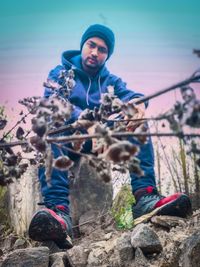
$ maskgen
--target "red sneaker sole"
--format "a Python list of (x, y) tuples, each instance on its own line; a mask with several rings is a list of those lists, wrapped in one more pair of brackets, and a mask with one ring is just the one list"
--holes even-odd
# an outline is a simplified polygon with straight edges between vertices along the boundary
[(59, 247), (64, 249), (68, 249), (72, 247), (72, 244), (68, 238), (69, 238), (66, 232), (63, 228), (60, 222), (55, 219), (49, 212), (45, 210), (40, 210), (42, 211), (37, 212), (33, 218), (30, 224), (29, 229), (29, 237), (34, 240), (37, 241), (48, 241), (50, 240), (55, 242), (58, 246)]
[(158, 210), (157, 215), (163, 215), (176, 216), (180, 217), (185, 218), (190, 215), (191, 215), (192, 211), (191, 201), (187, 195), (182, 194), (182, 195), (173, 201), (170, 202), (166, 204)]

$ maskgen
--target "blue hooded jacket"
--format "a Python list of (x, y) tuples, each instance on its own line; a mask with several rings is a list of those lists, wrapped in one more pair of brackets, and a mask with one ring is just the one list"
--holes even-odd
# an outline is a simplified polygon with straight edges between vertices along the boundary
[[(134, 91), (127, 89), (126, 84), (118, 77), (110, 73), (104, 64), (95, 77), (90, 77), (82, 68), (80, 51), (72, 50), (71, 51), (67, 51), (62, 54), (62, 65), (59, 65), (50, 71), (48, 78), (62, 85), (63, 81), (59, 76), (61, 71), (73, 68), (75, 75), (75, 81), (76, 83), (69, 97), (69, 101), (74, 105), (74, 109), (71, 115), (71, 119), (65, 123), (71, 123), (77, 119), (82, 111), (87, 108), (89, 109), (93, 109), (100, 106), (100, 101), (101, 93), (105, 93), (108, 92), (107, 86), (113, 86), (115, 95), (124, 102), (126, 102), (134, 98), (138, 98), (143, 96), (143, 94), (134, 92)], [(69, 181), (67, 172), (56, 169), (53, 169), (51, 182), (53, 187), (48, 187), (45, 176), (45, 171), (44, 167), (39, 169), (39, 177), (41, 184), (42, 192), (46, 206), (61, 204), (67, 206), (69, 205), (68, 195), (69, 193)], [(151, 140), (146, 144), (142, 145), (141, 150), (138, 157), (141, 161), (141, 166), (145, 173), (143, 179), (138, 179), (138, 176), (133, 173), (131, 175), (131, 183), (133, 192), (138, 189), (143, 188), (148, 185), (155, 186), (155, 177), (153, 167), (154, 166), (153, 151)], [(53, 89), (45, 88), (44, 96), (48, 97), (53, 93)], [(60, 150), (53, 146), (54, 157), (58, 157), (60, 154)], [(85, 148), (86, 152), (91, 149), (91, 141), (86, 141)], [(135, 142), (132, 137), (130, 142)], [(70, 156), (73, 160), (73, 155)], [(147, 106), (147, 102), (144, 104)]]
[[(90, 77), (82, 68), (80, 51), (76, 50), (72, 50), (66, 51), (62, 54), (62, 65), (57, 65), (54, 69), (50, 71), (48, 78), (62, 85), (62, 78), (59, 78), (59, 75), (62, 70), (68, 70), (73, 68), (75, 75), (75, 81), (76, 83), (68, 100), (74, 105), (74, 110), (72, 114), (73, 121), (77, 119), (81, 112), (87, 108), (89, 109), (93, 109), (100, 106), (100, 101), (101, 93), (105, 93), (108, 92), (107, 87), (112, 85), (114, 88), (114, 94), (120, 99), (124, 102), (126, 102), (134, 98), (138, 98), (143, 96), (143, 94), (135, 92), (126, 88), (126, 84), (118, 77), (110, 73), (104, 65), (99, 71), (95, 77)], [(52, 90), (48, 88), (45, 88), (44, 96), (47, 97), (52, 94)], [(147, 106), (147, 103), (144, 104)]]

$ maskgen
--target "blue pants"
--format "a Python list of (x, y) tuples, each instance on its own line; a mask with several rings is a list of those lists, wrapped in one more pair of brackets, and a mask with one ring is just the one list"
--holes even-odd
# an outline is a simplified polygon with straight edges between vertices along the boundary
[[(44, 204), (48, 207), (51, 207), (57, 205), (63, 205), (67, 207), (69, 206), (69, 198), (68, 200), (69, 192), (69, 186), (68, 171), (61, 171), (57, 169), (53, 169), (50, 186), (46, 183), (45, 170), (44, 168), (39, 168), (39, 178), (41, 185), (41, 189), (44, 200)], [(139, 142), (132, 138), (128, 138), (130, 142), (140, 145), (140, 151), (137, 157), (140, 161), (140, 166), (144, 172), (144, 176), (139, 177), (133, 173), (130, 174), (131, 178), (131, 183), (133, 194), (136, 190), (150, 186), (156, 187), (154, 168), (154, 156), (152, 143), (150, 137), (147, 143), (143, 145), (139, 144)], [(63, 153), (69, 156), (72, 160), (77, 160), (79, 157), (74, 154), (70, 153), (63, 149)], [(91, 141), (89, 141), (84, 145), (83, 152), (89, 152), (91, 149)], [(60, 156), (60, 151), (54, 144), (52, 148), (53, 150), (55, 158)]]
[(144, 173), (144, 176), (139, 177), (133, 173), (130, 173), (131, 179), (131, 183), (133, 195), (138, 189), (144, 188), (148, 186), (151, 186), (156, 187), (155, 175), (154, 168), (154, 154), (152, 142), (150, 137), (147, 143), (141, 145), (139, 142), (132, 138), (128, 139), (131, 143), (139, 145), (140, 149), (140, 151), (137, 157), (140, 161), (140, 166)]

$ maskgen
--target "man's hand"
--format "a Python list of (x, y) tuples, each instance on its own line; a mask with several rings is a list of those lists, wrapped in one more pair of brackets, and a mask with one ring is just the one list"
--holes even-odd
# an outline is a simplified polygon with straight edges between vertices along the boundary
[[(119, 119), (130, 120), (140, 119), (144, 118), (145, 114), (145, 105), (142, 103), (138, 105), (134, 105), (137, 99), (132, 99), (127, 103), (125, 104), (130, 104), (130, 105), (128, 113), (126, 116), (126, 112), (125, 110), (118, 113), (113, 114), (110, 116), (109, 116), (108, 120), (115, 120)], [(141, 120), (137, 121), (128, 121), (126, 127), (127, 131), (136, 131), (134, 130), (144, 122)]]
[[(142, 103), (138, 105), (134, 105), (133, 108), (135, 112), (134, 111), (134, 116), (131, 118), (129, 117), (131, 116), (125, 116), (124, 119), (141, 119), (144, 118), (145, 112), (145, 105)], [(135, 131), (135, 129), (143, 123), (142, 119), (140, 122), (140, 120), (138, 121), (132, 121), (128, 122), (127, 127), (127, 131), (133, 131), (131, 132)], [(137, 101), (134, 99), (128, 102), (129, 104), (133, 104)]]
[[(107, 149), (107, 145), (103, 142), (102, 144), (102, 140), (101, 138), (99, 139), (93, 138), (92, 141), (92, 151), (95, 153), (100, 154), (104, 152)], [(94, 125), (90, 127), (87, 130), (89, 135), (93, 135), (95, 132), (96, 124), (92, 124)]]

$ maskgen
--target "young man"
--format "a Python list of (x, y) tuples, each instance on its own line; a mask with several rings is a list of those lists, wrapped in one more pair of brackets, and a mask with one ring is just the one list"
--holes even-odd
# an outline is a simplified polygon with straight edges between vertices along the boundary
[[(76, 85), (73, 89), (69, 99), (75, 108), (72, 115), (72, 121), (77, 120), (81, 112), (87, 108), (92, 109), (100, 106), (100, 99), (101, 93), (105, 93), (110, 85), (114, 87), (114, 92), (116, 96), (125, 102), (135, 101), (135, 99), (144, 96), (126, 88), (126, 84), (118, 77), (110, 73), (106, 68), (105, 64), (112, 54), (114, 49), (115, 39), (112, 30), (102, 25), (96, 24), (89, 27), (82, 36), (80, 47), (80, 51), (73, 50), (64, 52), (62, 56), (62, 64), (51, 71), (48, 78), (61, 84), (62, 80), (60, 75), (61, 71), (74, 68)], [(69, 248), (73, 246), (68, 236), (72, 236), (71, 223), (69, 212), (69, 202), (68, 198), (69, 192), (69, 188), (68, 173), (54, 169), (52, 173), (51, 183), (51, 187), (47, 186), (44, 167), (39, 170), (39, 176), (43, 198), (46, 209), (41, 210), (34, 215), (29, 228), (29, 234), (32, 239), (40, 241), (48, 240), (52, 240), (61, 248)], [(133, 213), (135, 219), (152, 211), (157, 208), (160, 208), (158, 214), (174, 215), (182, 217), (186, 217), (191, 211), (191, 204), (189, 199), (186, 195), (178, 193), (168, 197), (164, 197), (159, 194), (156, 188), (154, 169), (154, 160), (152, 143), (150, 137), (148, 141), (145, 145), (140, 145), (140, 152), (138, 156), (141, 162), (141, 167), (144, 172), (144, 177), (140, 178), (133, 173), (130, 174), (131, 178), (132, 191), (136, 199), (136, 204), (133, 208)], [(144, 116), (144, 110), (148, 103), (137, 105), (137, 117), (140, 118)], [(49, 97), (53, 91), (47, 88), (45, 90), (45, 97)], [(134, 125), (130, 122), (127, 126), (127, 130), (134, 130)], [(54, 156), (57, 157), (60, 153), (54, 148)]]

